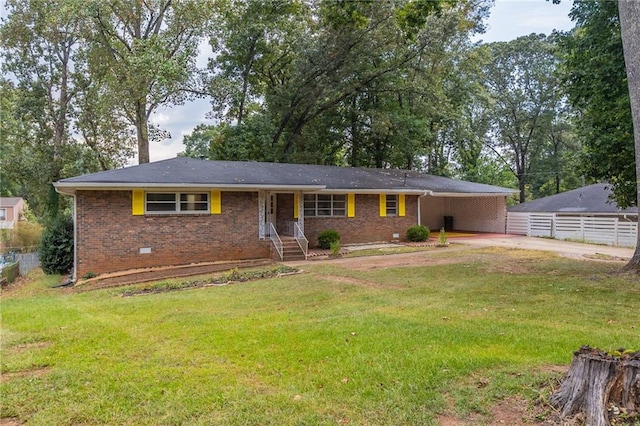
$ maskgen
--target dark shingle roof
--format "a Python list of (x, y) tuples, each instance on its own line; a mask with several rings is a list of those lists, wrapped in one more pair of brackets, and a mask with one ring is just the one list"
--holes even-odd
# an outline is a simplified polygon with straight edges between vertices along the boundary
[(212, 161), (182, 157), (65, 179), (55, 183), (58, 190), (102, 188), (161, 186), (187, 186), (240, 187), (289, 187), (293, 189), (303, 187), (312, 187), (318, 190), (343, 190), (347, 191), (368, 190), (382, 190), (404, 192), (433, 191), (439, 193), (482, 194), (508, 195), (516, 191), (511, 189), (456, 180), (409, 171), (386, 169), (356, 168), (332, 166), (274, 163), (221, 161)]
[(612, 201), (609, 198), (612, 193), (610, 184), (601, 183), (583, 187), (573, 190), (512, 206), (508, 208), (508, 212), (569, 213), (599, 213), (603, 214), (624, 213), (637, 213), (637, 208), (621, 209)]

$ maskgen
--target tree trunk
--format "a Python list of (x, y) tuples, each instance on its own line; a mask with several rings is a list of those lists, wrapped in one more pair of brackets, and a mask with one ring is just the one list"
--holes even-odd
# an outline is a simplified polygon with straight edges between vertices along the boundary
[(549, 397), (549, 403), (554, 407), (560, 410), (562, 419), (574, 416), (581, 416), (586, 426), (610, 426), (612, 418), (621, 413), (628, 417), (638, 416), (640, 407), (640, 352), (628, 353), (621, 349), (622, 354), (611, 355), (597, 349), (593, 349), (587, 346), (583, 346), (575, 353), (568, 372), (559, 388)]
[(137, 134), (138, 150), (138, 164), (150, 163), (149, 143), (148, 128), (148, 121), (146, 111), (146, 103), (143, 101), (137, 101), (136, 104), (135, 118)]
[(520, 172), (517, 172), (516, 177), (518, 181), (519, 197), (519, 202), (522, 203), (526, 202), (526, 188), (525, 177), (524, 173)]
[[(634, 132), (636, 171), (637, 200), (640, 200), (640, 182), (637, 177), (640, 177), (640, 1), (620, 0), (618, 4), (622, 40), (629, 92)], [(635, 252), (632, 258), (622, 270), (640, 272), (640, 233), (639, 231)]]

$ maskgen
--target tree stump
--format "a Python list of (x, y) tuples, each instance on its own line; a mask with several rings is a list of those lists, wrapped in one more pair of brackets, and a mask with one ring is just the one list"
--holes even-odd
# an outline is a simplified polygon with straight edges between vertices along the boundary
[(622, 349), (612, 354), (584, 346), (574, 353), (574, 357), (568, 371), (559, 388), (549, 397), (549, 403), (554, 407), (560, 410), (562, 419), (573, 416), (582, 415), (587, 426), (610, 426), (612, 416), (621, 415), (627, 418), (639, 416), (640, 404), (640, 352), (633, 352)]

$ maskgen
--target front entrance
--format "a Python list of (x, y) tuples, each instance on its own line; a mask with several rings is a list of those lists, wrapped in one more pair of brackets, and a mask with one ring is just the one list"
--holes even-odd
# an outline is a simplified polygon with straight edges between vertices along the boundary
[(260, 216), (264, 232), (263, 236), (268, 236), (271, 223), (278, 234), (284, 236), (295, 236), (296, 223), (301, 230), (303, 230), (302, 208), (301, 204), (302, 194), (297, 195), (293, 193), (284, 193), (268, 192), (266, 190), (260, 198)]

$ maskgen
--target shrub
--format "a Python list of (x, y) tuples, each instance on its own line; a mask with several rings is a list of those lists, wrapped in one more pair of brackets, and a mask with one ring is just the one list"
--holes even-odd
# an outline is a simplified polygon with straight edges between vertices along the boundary
[(338, 256), (341, 248), (339, 240), (331, 243), (330, 246), (331, 255), (334, 256)]
[(439, 244), (441, 245), (445, 245), (447, 244), (447, 240), (445, 228), (444, 227), (440, 229), (439, 240)]
[(63, 274), (68, 272), (73, 268), (74, 252), (74, 236), (73, 221), (70, 216), (64, 216), (54, 220), (46, 226), (42, 236), (40, 247), (40, 260), (43, 271), (48, 274)]
[(423, 242), (428, 240), (430, 232), (429, 228), (423, 225), (415, 225), (408, 228), (406, 235), (406, 240), (413, 242)]
[(321, 232), (318, 237), (318, 246), (323, 249), (330, 249), (332, 243), (336, 242), (340, 243), (340, 235), (336, 230), (330, 229)]

